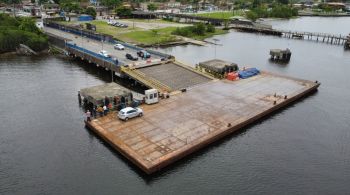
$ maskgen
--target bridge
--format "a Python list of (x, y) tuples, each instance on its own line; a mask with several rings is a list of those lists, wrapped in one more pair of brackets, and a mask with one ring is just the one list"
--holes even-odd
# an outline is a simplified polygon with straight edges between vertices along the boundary
[[(65, 26), (59, 24), (58, 26), (46, 25), (44, 29), (50, 40), (63, 49), (67, 55), (80, 59), (98, 67), (102, 67), (106, 70), (111, 72), (113, 76), (115, 75), (122, 78), (127, 77), (144, 86), (157, 89), (161, 92), (171, 92), (179, 90), (203, 83), (207, 82), (214, 79), (210, 76), (202, 73), (191, 67), (178, 62), (177, 62), (173, 56), (155, 51), (139, 47), (126, 43), (119, 42), (112, 39), (107, 38), (100, 34), (91, 32), (81, 29), (71, 29)], [(133, 61), (126, 59), (125, 55), (129, 53), (136, 56), (137, 51), (141, 50), (145, 50), (152, 55), (150, 59), (140, 59), (137, 61)], [(123, 50), (115, 50), (113, 45), (118, 43), (124, 45), (125, 49)], [(111, 57), (106, 57), (98, 53), (102, 50), (107, 51)]]

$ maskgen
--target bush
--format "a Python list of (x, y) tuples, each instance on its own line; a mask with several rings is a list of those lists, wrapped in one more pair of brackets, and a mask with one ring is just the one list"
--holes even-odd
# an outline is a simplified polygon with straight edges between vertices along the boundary
[(212, 24), (208, 24), (207, 26), (207, 30), (206, 31), (210, 33), (214, 33), (215, 32), (215, 28)]
[(88, 15), (91, 15), (93, 18), (94, 20), (96, 17), (96, 11), (93, 7), (89, 7), (85, 9), (84, 13)]
[(198, 23), (193, 26), (181, 27), (176, 28), (172, 33), (172, 34), (187, 37), (198, 36), (202, 36), (206, 34), (207, 33), (214, 33), (216, 29), (215, 28), (213, 25), (209, 24), (210, 25), (206, 25), (203, 23)]
[(202, 23), (199, 23), (195, 24), (195, 25), (192, 31), (192, 32), (197, 35), (205, 35), (206, 29), (205, 25)]
[(132, 15), (132, 11), (131, 8), (126, 7), (122, 6), (120, 6), (114, 11), (116, 11), (118, 16), (121, 17), (128, 17)]

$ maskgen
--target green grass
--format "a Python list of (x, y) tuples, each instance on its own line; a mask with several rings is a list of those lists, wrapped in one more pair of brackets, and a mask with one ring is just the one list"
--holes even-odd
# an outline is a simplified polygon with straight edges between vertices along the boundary
[[(170, 42), (178, 41), (178, 40), (175, 35), (170, 34), (177, 28), (175, 27), (169, 27), (160, 29), (155, 30), (151, 30), (135, 31), (120, 34), (118, 38), (123, 41), (141, 45), (145, 45), (162, 44)], [(227, 30), (218, 29), (213, 33), (206, 33), (205, 35), (201, 36), (195, 35), (187, 38), (197, 39), (195, 40), (203, 40), (207, 38), (211, 37), (215, 35), (224, 34), (228, 32)]]
[(126, 42), (131, 42), (137, 44), (147, 45), (158, 44), (177, 41), (177, 40), (176, 36), (171, 35), (171, 32), (176, 28), (174, 27), (169, 27), (160, 29), (155, 30), (151, 30), (135, 31), (120, 34), (119, 39), (120, 39)]
[(233, 12), (231, 11), (215, 12), (208, 13), (204, 13), (194, 14), (196, 16), (206, 17), (218, 19), (229, 19), (234, 16), (241, 16), (243, 15), (243, 11), (240, 11), (238, 10)]
[(118, 38), (119, 34), (127, 32), (131, 30), (138, 30), (140, 29), (136, 28), (135, 29), (129, 26), (128, 28), (123, 28), (112, 26), (107, 24), (107, 22), (103, 21), (91, 21), (93, 22), (88, 22), (94, 25), (96, 25), (96, 31), (100, 33), (111, 35), (116, 38)]
[(131, 21), (146, 23), (158, 23), (173, 24), (177, 22), (168, 21), (160, 19), (119, 19), (121, 20), (118, 20), (122, 22), (123, 20), (126, 21), (133, 22)]

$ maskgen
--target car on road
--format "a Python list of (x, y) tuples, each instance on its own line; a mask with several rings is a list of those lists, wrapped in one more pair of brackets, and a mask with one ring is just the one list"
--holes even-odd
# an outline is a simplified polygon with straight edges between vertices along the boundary
[(114, 49), (123, 50), (126, 48), (121, 44), (115, 44), (114, 47)]
[(126, 58), (133, 61), (137, 61), (138, 59), (138, 57), (131, 55), (133, 54), (127, 53), (126, 56)]
[(101, 55), (108, 58), (111, 57), (108, 53), (107, 51), (103, 50), (102, 50), (98, 53)]
[(137, 55), (142, 58), (150, 58), (151, 56), (148, 52), (144, 50), (141, 50), (137, 52)]
[(119, 111), (118, 116), (118, 118), (122, 120), (127, 121), (132, 118), (137, 117), (141, 117), (143, 114), (143, 110), (141, 108), (137, 108), (127, 107)]

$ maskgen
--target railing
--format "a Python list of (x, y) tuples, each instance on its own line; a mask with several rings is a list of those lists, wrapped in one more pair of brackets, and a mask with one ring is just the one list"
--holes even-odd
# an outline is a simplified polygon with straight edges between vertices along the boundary
[(101, 55), (86, 49), (70, 43), (66, 43), (66, 47), (67, 46), (71, 48), (87, 54), (100, 59), (108, 62), (113, 64), (117, 66), (118, 64), (118, 60), (114, 60), (112, 59)]

